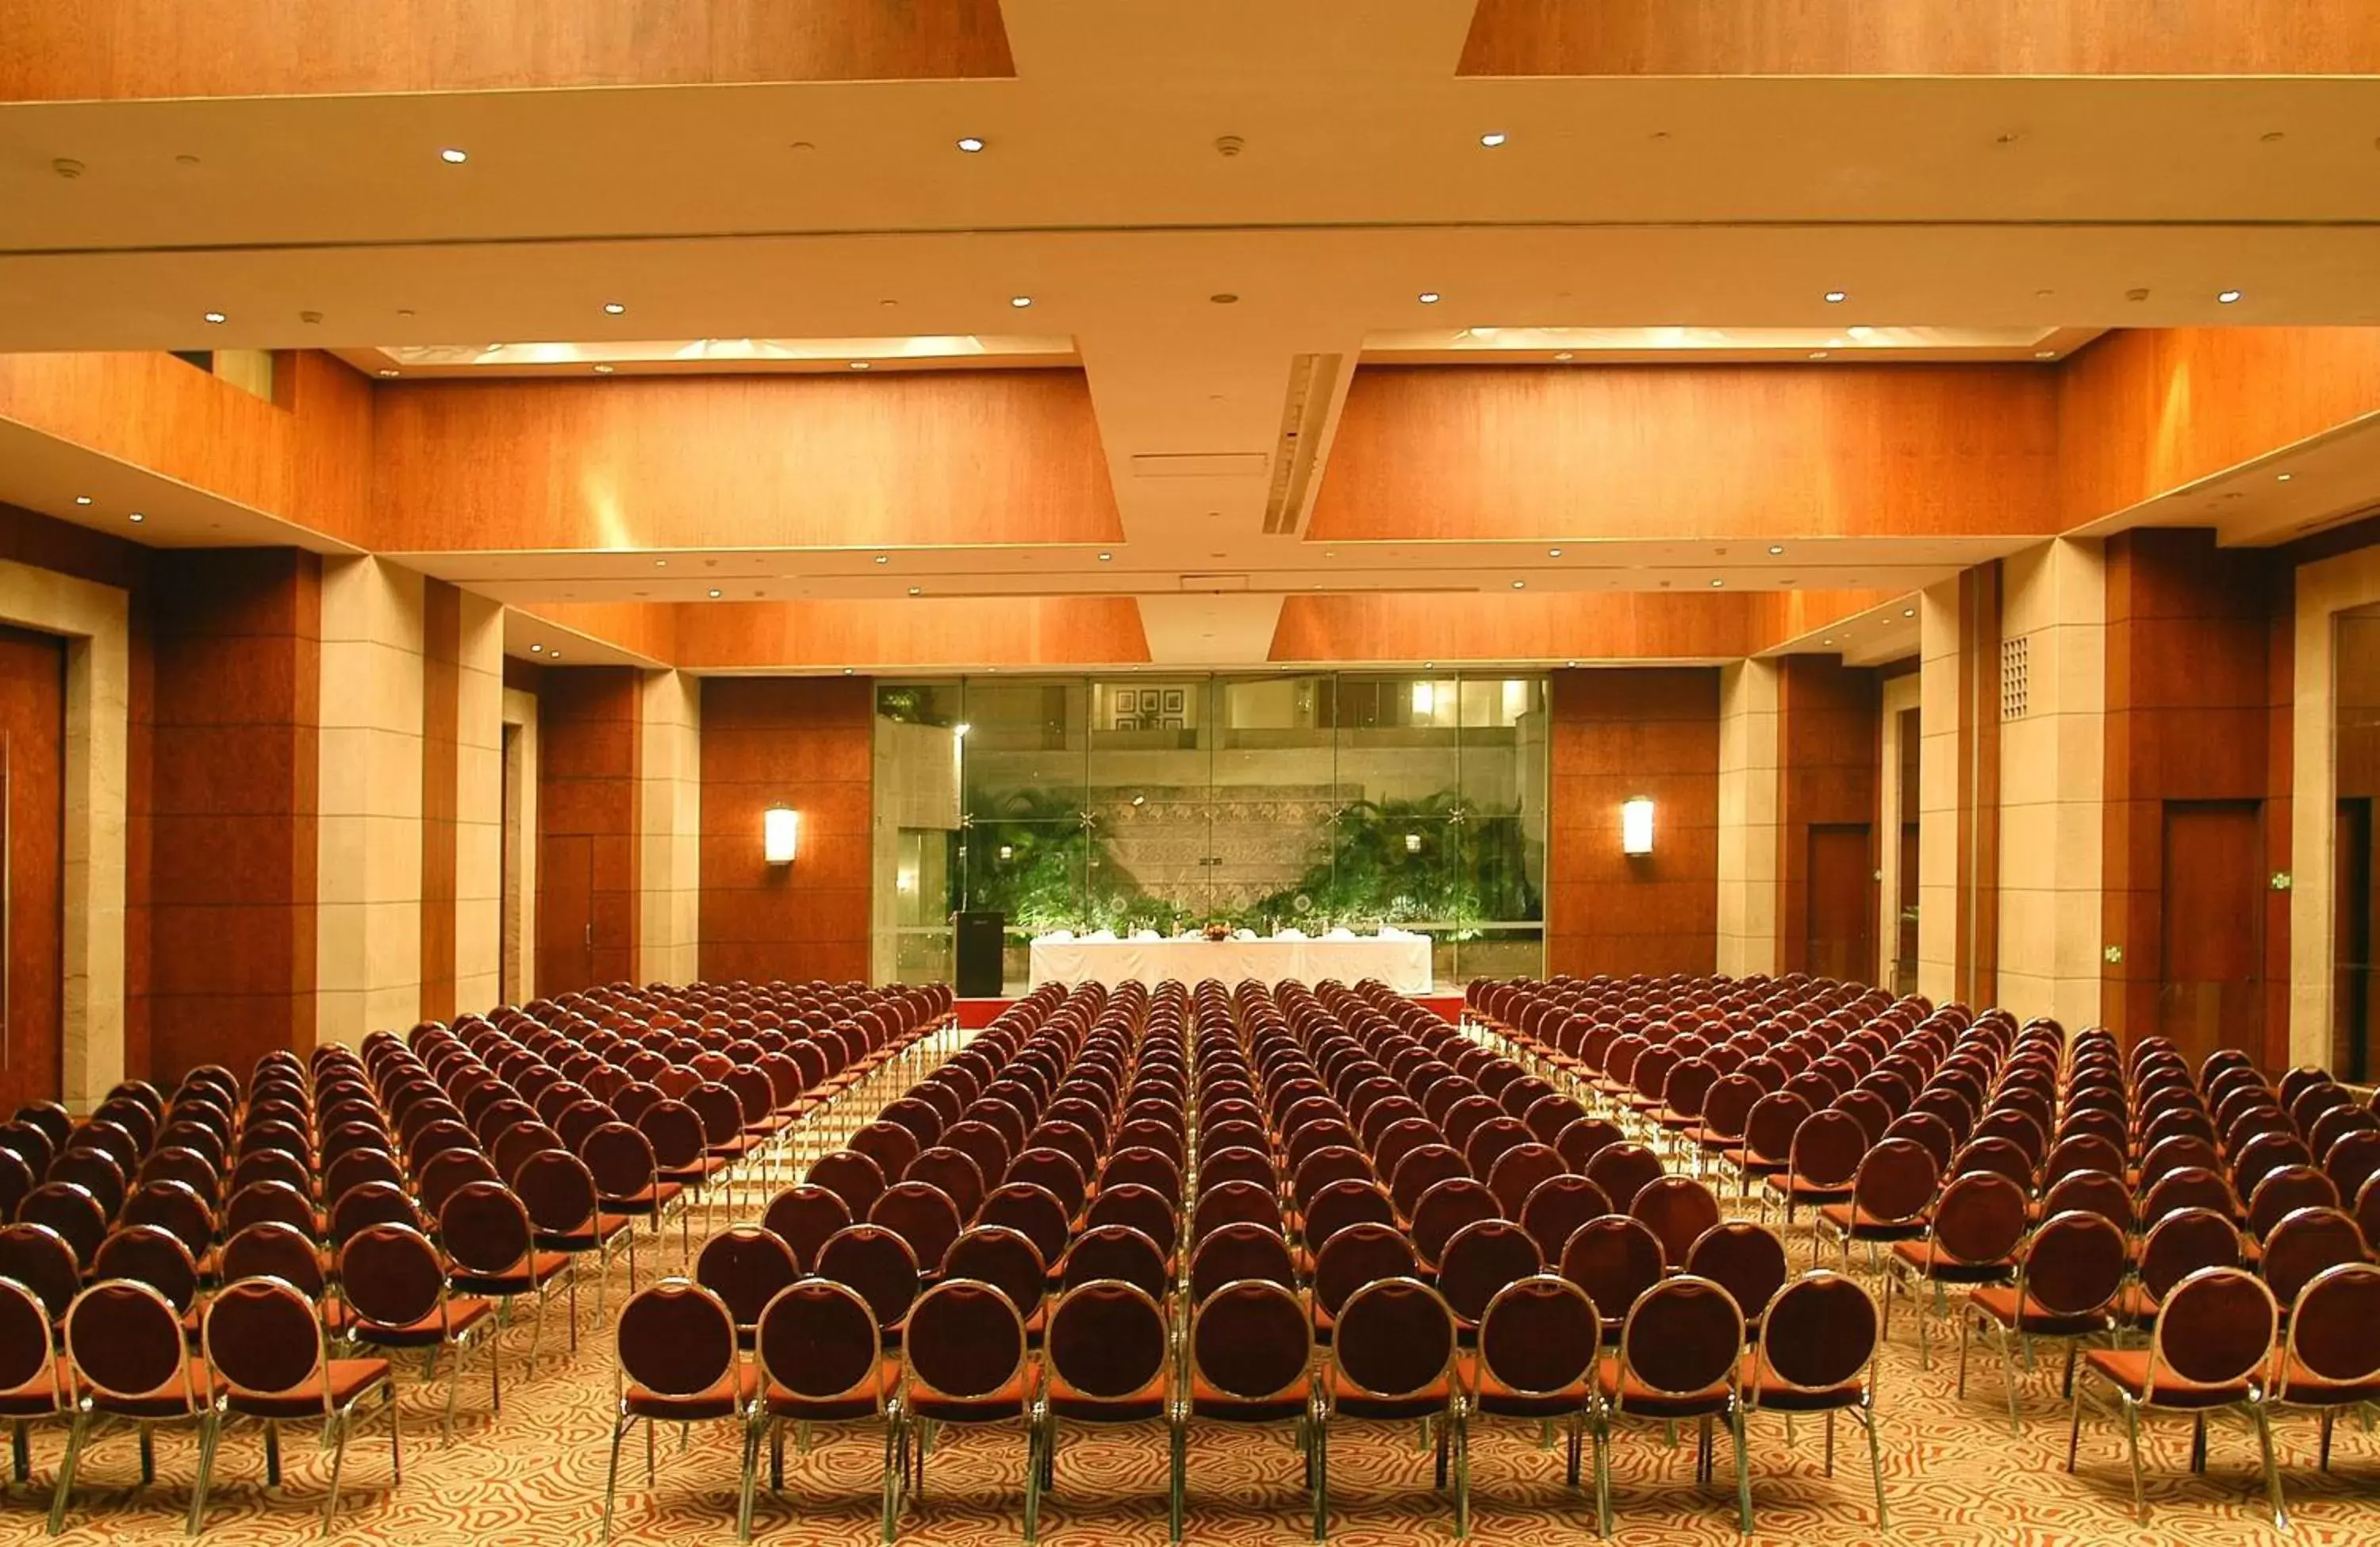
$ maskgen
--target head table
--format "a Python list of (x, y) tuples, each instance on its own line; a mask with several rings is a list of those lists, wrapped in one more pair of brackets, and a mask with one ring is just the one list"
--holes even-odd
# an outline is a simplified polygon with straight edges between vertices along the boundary
[(1330, 938), (1232, 938), (1212, 942), (1201, 937), (1121, 939), (1045, 937), (1032, 942), (1029, 950), (1030, 981), (1069, 985), (1095, 981), (1108, 984), (1211, 979), (1231, 982), (1251, 978), (1271, 982), (1293, 979), (1310, 983), (1331, 978), (1349, 984), (1366, 978), (1377, 980), (1402, 994), (1425, 994), (1433, 992), (1432, 940), (1426, 935), (1402, 933)]

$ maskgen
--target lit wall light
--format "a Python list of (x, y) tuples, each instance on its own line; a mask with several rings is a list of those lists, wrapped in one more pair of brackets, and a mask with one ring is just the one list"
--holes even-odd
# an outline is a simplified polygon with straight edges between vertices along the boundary
[(1654, 850), (1655, 802), (1649, 798), (1641, 796), (1625, 800), (1621, 807), (1621, 835), (1623, 854), (1632, 857), (1649, 856)]
[(971, 729), (971, 723), (962, 722), (955, 725), (953, 728), (954, 737), (962, 738), (968, 735)]
[(765, 862), (771, 865), (790, 865), (795, 859), (798, 843), (799, 813), (794, 810), (781, 806), (767, 809), (763, 814), (763, 843)]

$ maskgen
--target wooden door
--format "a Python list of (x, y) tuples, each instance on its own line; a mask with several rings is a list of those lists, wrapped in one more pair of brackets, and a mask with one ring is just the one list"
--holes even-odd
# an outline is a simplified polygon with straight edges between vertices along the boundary
[(65, 641), (56, 637), (0, 626), (0, 808), (5, 808), (5, 896), (0, 898), (0, 929), (5, 929), (6, 987), (0, 1024), (0, 1110), (11, 1111), (26, 1101), (56, 1099), (62, 1094), (63, 872)]
[(539, 883), (535, 992), (543, 998), (596, 985), (594, 968), (593, 840), (590, 836), (544, 834), (540, 839), (538, 859)]
[(2373, 801), (2371, 797), (2348, 797), (2338, 800), (2334, 855), (2334, 958), (2333, 1069), (2344, 1078), (2360, 1081), (2369, 1078), (2369, 1043), (2375, 978), (2372, 964), (2373, 881)]
[(1811, 824), (1805, 872), (1808, 971), (1818, 975), (1861, 982), (1872, 981), (1876, 970), (1876, 897), (1871, 823)]
[(2263, 927), (2265, 879), (2261, 801), (2169, 801), (2165, 803), (2158, 1029), (2173, 1041), (2192, 1066), (2216, 1047), (2239, 1047), (2264, 1063)]

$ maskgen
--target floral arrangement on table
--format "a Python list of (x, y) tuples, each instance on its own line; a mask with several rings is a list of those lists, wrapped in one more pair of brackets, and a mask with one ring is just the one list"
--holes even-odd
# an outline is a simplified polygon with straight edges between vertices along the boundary
[(1201, 932), (1204, 938), (1209, 942), (1220, 942), (1230, 939), (1232, 932), (1232, 928), (1227, 922), (1216, 921), (1206, 924)]

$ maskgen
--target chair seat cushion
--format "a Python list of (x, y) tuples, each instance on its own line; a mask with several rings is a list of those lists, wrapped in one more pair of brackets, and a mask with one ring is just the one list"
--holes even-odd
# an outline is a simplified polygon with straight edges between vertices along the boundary
[(2148, 1391), (2149, 1369), (2153, 1352), (2149, 1349), (2092, 1350), (2085, 1352), (2087, 1366), (2137, 1399), (2160, 1407), (2188, 1408), (2216, 1408), (2247, 1399), (2251, 1389), (2245, 1381), (2226, 1385), (2204, 1385), (2181, 1380), (2168, 1369), (2154, 1392)]
[(86, 1398), (96, 1411), (137, 1419), (166, 1419), (190, 1415), (194, 1399), (200, 1408), (212, 1402), (213, 1394), (210, 1370), (202, 1358), (193, 1358), (187, 1361), (188, 1387), (178, 1376), (150, 1392), (117, 1395), (86, 1392)]
[(399, 1326), (370, 1322), (343, 1302), (341, 1309), (346, 1313), (339, 1319), (346, 1336), (352, 1340), (380, 1346), (411, 1347), (436, 1345), (450, 1334), (458, 1335), (485, 1320), (492, 1310), (491, 1301), (476, 1297), (459, 1297), (449, 1299), (443, 1321), (436, 1310), (414, 1322)]
[(1851, 1201), (1826, 1203), (1820, 1209), (1820, 1220), (1859, 1240), (1887, 1240), (1909, 1238), (1923, 1235), (1927, 1226), (1924, 1216), (1909, 1221), (1887, 1221)]
[(1781, 1195), (1793, 1203), (1824, 1203), (1846, 1201), (1852, 1196), (1850, 1185), (1820, 1182), (1798, 1174), (1780, 1173), (1768, 1175), (1764, 1181), (1764, 1190)]
[(1783, 1382), (1764, 1363), (1756, 1350), (1748, 1350), (1742, 1357), (1738, 1379), (1755, 1407), (1787, 1412), (1821, 1412), (1859, 1406), (1864, 1396), (1863, 1383), (1856, 1380), (1828, 1388), (1803, 1389)]
[(461, 1295), (504, 1297), (531, 1293), (570, 1270), (571, 1260), (567, 1251), (538, 1251), (509, 1272), (482, 1274), (458, 1271), (452, 1275), (453, 1288)]
[(593, 1250), (614, 1240), (634, 1223), (629, 1215), (617, 1212), (598, 1213), (589, 1229), (570, 1232), (538, 1232), (534, 1239), (540, 1249), (564, 1252), (581, 1252)]
[(1615, 1402), (1622, 1411), (1641, 1416), (1661, 1418), (1694, 1417), (1724, 1411), (1732, 1394), (1732, 1385), (1725, 1383), (1702, 1392), (1677, 1395), (1655, 1391), (1631, 1372), (1622, 1377), (1618, 1358), (1608, 1355), (1597, 1362), (1597, 1387), (1606, 1402)]
[(230, 1410), (249, 1416), (273, 1419), (301, 1419), (324, 1412), (326, 1391), (329, 1407), (334, 1411), (347, 1407), (391, 1376), (390, 1363), (382, 1358), (333, 1359), (300, 1386), (286, 1392), (266, 1395), (228, 1392), (225, 1400)]
[(2010, 1276), (2014, 1271), (2013, 1263), (2008, 1261), (1971, 1263), (1942, 1256), (1929, 1256), (1927, 1244), (1920, 1240), (1903, 1239), (1893, 1242), (1892, 1254), (1899, 1262), (1930, 1281), (1949, 1284), (1985, 1284)]
[(877, 1414), (899, 1385), (900, 1362), (896, 1358), (880, 1359), (871, 1380), (866, 1377), (849, 1392), (824, 1398), (802, 1395), (779, 1383), (771, 1381), (765, 1394), (766, 1409), (771, 1415), (804, 1421), (845, 1421)]
[(708, 1152), (698, 1164), (686, 1167), (664, 1167), (658, 1173), (665, 1182), (681, 1186), (705, 1182), (728, 1168), (732, 1162), (731, 1158), (715, 1152)]
[(1396, 1420), (1424, 1417), (1445, 1409), (1450, 1399), (1449, 1383), (1441, 1378), (1414, 1395), (1393, 1397), (1381, 1397), (1365, 1393), (1333, 1364), (1328, 1377), (1332, 1410), (1350, 1418)]
[(1465, 1354), (1460, 1363), (1463, 1385), (1476, 1394), (1478, 1409), (1492, 1415), (1517, 1418), (1546, 1418), (1570, 1415), (1588, 1406), (1594, 1390), (1585, 1377), (1557, 1392), (1542, 1395), (1516, 1392), (1482, 1367), (1476, 1354)]
[(1239, 1422), (1261, 1422), (1282, 1421), (1304, 1415), (1308, 1409), (1308, 1396), (1303, 1388), (1251, 1400), (1225, 1392), (1194, 1372), (1191, 1383), (1191, 1405), (1193, 1416)]
[(2011, 1284), (1979, 1286), (1970, 1292), (1970, 1301), (2003, 1326), (2031, 1335), (2056, 1336), (2078, 1336), (2107, 1329), (2109, 1318), (2107, 1312), (2057, 1313), (2028, 1293), (2020, 1308), (2017, 1288)]
[(74, 1387), (71, 1367), (62, 1355), (24, 1384), (0, 1391), (0, 1417), (36, 1417), (57, 1411), (58, 1392), (64, 1390), (70, 1401)]
[(738, 1360), (733, 1369), (704, 1391), (688, 1395), (667, 1395), (633, 1383), (626, 1388), (622, 1399), (626, 1411), (633, 1415), (668, 1421), (694, 1421), (732, 1416), (758, 1394), (759, 1377), (757, 1366)]
[(937, 1395), (921, 1383), (912, 1382), (906, 1393), (905, 1409), (911, 1414), (937, 1421), (967, 1422), (991, 1421), (1022, 1414), (1032, 1395), (1033, 1373), (1029, 1365), (995, 1391), (968, 1398)]
[(2266, 1390), (2278, 1401), (2296, 1406), (2318, 1407), (2346, 1406), (2380, 1401), (2380, 1379), (2346, 1382), (2332, 1381), (2317, 1375), (2298, 1359), (2284, 1353), (2277, 1356), (2265, 1382)]
[(666, 1207), (680, 1197), (684, 1189), (678, 1182), (662, 1180), (648, 1186), (635, 1193), (603, 1199), (603, 1206), (611, 1212), (639, 1216), (648, 1215)]

